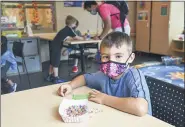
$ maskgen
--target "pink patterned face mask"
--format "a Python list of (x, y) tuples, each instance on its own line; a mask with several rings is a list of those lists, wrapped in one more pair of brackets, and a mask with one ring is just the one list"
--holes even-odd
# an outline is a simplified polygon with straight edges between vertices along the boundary
[(118, 76), (125, 72), (125, 71), (128, 67), (128, 65), (124, 63), (120, 63), (114, 62), (108, 61), (110, 62), (101, 63), (101, 65), (100, 69), (103, 73), (111, 78), (117, 77)]

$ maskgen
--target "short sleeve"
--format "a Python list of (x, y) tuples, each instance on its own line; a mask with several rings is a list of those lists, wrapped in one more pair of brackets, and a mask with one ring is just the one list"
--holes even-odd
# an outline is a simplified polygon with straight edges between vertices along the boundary
[(149, 95), (149, 91), (148, 88), (144, 75), (138, 70), (133, 71), (135, 72), (131, 72), (132, 79), (131, 77), (130, 80), (130, 86), (129, 86), (131, 91), (129, 92), (131, 92), (131, 96), (137, 98), (141, 97), (142, 98), (146, 99), (146, 101)]
[(109, 17), (110, 17), (111, 14), (109, 8), (107, 6), (101, 5), (99, 8), (99, 13), (102, 19), (105, 20)]
[(100, 72), (92, 73), (84, 74), (85, 79), (86, 83), (87, 86), (94, 89), (101, 90), (101, 80), (103, 79), (102, 76), (103, 76), (101, 72), (99, 71)]
[(152, 115), (152, 112), (151, 103), (149, 90), (144, 76), (141, 71), (137, 70), (139, 69), (135, 69), (132, 71), (130, 70), (129, 74), (130, 72), (128, 79), (129, 77), (128, 87), (130, 91), (130, 97), (139, 98), (144, 98), (148, 103), (148, 114)]

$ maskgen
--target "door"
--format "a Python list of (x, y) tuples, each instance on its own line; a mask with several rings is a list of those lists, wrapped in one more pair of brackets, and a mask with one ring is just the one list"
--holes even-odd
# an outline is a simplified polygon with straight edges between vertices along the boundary
[(152, 16), (151, 33), (151, 44), (150, 48), (151, 53), (159, 54), (163, 55), (167, 55), (170, 46), (169, 41), (169, 24), (170, 6), (170, 2), (152, 2)]
[(151, 7), (151, 2), (149, 1), (145, 2), (147, 1), (141, 1), (137, 2), (137, 12), (136, 16), (137, 14), (136, 21), (136, 51), (149, 52), (149, 48), (150, 36), (150, 23)]

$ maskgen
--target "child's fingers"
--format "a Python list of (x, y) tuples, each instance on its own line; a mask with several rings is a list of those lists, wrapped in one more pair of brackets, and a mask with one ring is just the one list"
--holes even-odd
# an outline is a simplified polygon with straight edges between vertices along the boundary
[(97, 95), (91, 94), (90, 93), (90, 98), (95, 98), (96, 96)]
[(60, 96), (64, 96), (63, 91), (63, 89), (61, 85), (59, 89), (58, 88), (58, 93)]
[(89, 94), (89, 96), (94, 95), (98, 94), (96, 93), (98, 92), (90, 91)]
[(95, 89), (92, 89), (93, 92), (97, 94), (98, 93), (99, 93), (101, 92)]

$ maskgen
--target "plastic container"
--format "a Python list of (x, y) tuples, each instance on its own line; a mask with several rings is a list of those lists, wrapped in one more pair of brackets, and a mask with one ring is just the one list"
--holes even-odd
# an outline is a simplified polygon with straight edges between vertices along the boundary
[(174, 65), (178, 65), (182, 63), (182, 58), (180, 57), (175, 57), (167, 56), (163, 56), (162, 58), (161, 56), (162, 62), (163, 64), (167, 66)]
[(90, 40), (91, 38), (89, 30), (87, 30), (86, 39), (86, 40)]
[[(79, 100), (65, 99), (65, 97), (59, 107), (59, 113), (65, 123), (77, 123), (85, 121), (88, 119), (88, 100), (86, 99)], [(81, 105), (85, 106), (87, 107), (86, 111), (83, 115), (75, 116), (76, 117), (69, 116), (67, 115), (67, 111), (66, 111), (69, 107), (74, 106), (79, 106)]]

